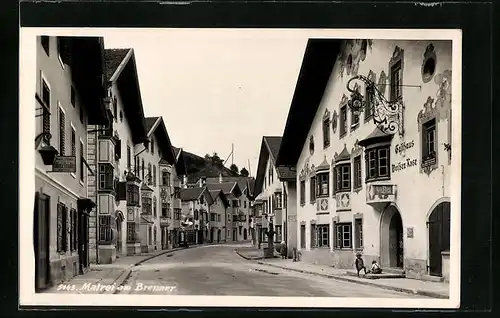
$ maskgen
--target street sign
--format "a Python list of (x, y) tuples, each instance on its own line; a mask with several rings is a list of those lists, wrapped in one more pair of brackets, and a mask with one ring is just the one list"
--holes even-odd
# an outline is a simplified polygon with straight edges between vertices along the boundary
[(55, 172), (65, 172), (76, 173), (76, 156), (56, 156), (53, 163), (52, 167), (52, 171)]

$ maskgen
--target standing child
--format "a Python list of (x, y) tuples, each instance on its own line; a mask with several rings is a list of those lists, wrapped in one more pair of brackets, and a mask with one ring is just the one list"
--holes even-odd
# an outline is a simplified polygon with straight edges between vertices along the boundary
[(362, 258), (360, 253), (357, 253), (356, 255), (356, 259), (355, 264), (357, 271), (357, 275), (359, 278), (359, 274), (361, 270), (365, 270), (364, 271), (365, 276), (367, 273), (365, 265), (364, 267), (364, 262)]

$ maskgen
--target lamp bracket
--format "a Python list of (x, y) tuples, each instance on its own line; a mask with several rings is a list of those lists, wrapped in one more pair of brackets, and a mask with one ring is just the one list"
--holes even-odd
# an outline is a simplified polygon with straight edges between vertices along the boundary
[[(384, 133), (393, 134), (397, 132), (402, 136), (404, 135), (403, 115), (404, 109), (404, 105), (401, 98), (389, 101), (378, 89), (375, 83), (363, 75), (357, 75), (350, 79), (347, 84), (347, 90), (352, 93), (347, 105), (353, 112), (358, 113), (367, 107), (372, 108), (373, 121)], [(366, 94), (370, 96), (366, 100), (359, 91), (359, 87), (353, 86), (352, 83), (357, 80), (363, 82), (366, 86)]]

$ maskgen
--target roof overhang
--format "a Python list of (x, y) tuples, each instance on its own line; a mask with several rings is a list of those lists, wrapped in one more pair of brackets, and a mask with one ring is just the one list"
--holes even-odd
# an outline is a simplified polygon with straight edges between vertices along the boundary
[(267, 146), (265, 142), (265, 137), (263, 137), (262, 140), (260, 151), (257, 171), (256, 175), (256, 179), (253, 192), (254, 194), (258, 194), (262, 191), (264, 179), (266, 174), (266, 170), (267, 162), (269, 158), (269, 152)]
[(307, 44), (290, 109), (284, 131), (279, 152), (276, 161), (276, 165), (281, 166), (296, 166), (308, 133), (322, 99), (324, 92), (329, 80), (341, 46), (341, 40), (337, 39), (310, 39)]

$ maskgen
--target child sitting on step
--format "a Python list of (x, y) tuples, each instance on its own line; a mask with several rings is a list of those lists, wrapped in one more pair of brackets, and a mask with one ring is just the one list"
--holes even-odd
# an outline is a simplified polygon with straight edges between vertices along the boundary
[(373, 260), (372, 263), (371, 269), (367, 272), (374, 274), (381, 274), (382, 272), (382, 270), (376, 260)]

